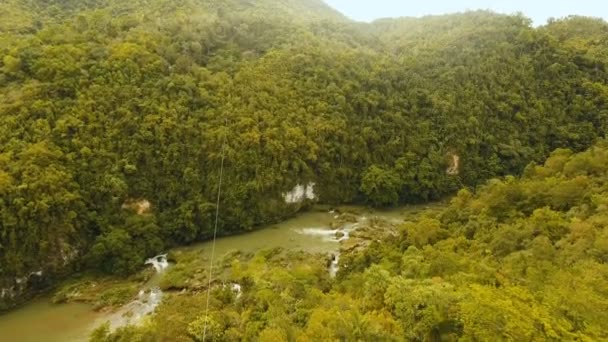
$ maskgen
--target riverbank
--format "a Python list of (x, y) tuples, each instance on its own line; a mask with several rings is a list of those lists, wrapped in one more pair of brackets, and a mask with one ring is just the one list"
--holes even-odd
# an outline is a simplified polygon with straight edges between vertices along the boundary
[[(305, 261), (325, 274), (318, 277), (329, 283), (331, 276), (327, 268), (330, 255), (362, 248), (375, 239), (395, 232), (399, 223), (414, 217), (420, 212), (432, 206), (441, 207), (441, 203), (430, 205), (401, 207), (388, 210), (381, 210), (352, 206), (329, 207), (319, 206), (278, 224), (273, 224), (251, 232), (221, 238), (216, 241), (213, 286), (217, 287), (244, 281), (237, 276), (247, 264), (260, 264), (264, 259), (288, 266), (300, 260)], [(102, 277), (86, 274), (73, 277), (59, 285), (44, 301), (65, 304), (57, 305), (49, 304), (41, 310), (61, 319), (65, 309), (75, 305), (74, 312), (86, 307), (91, 313), (89, 322), (76, 320), (77, 325), (88, 325), (89, 332), (105, 319), (119, 312), (128, 304), (137, 300), (146, 283), (155, 275), (154, 269), (149, 267), (128, 278), (112, 277)], [(208, 283), (208, 270), (212, 242), (208, 241), (188, 246), (172, 249), (167, 256), (172, 265), (157, 281), (158, 288), (164, 292), (163, 302), (172, 303), (190, 296), (198, 296), (205, 291)], [(19, 317), (26, 319), (26, 315), (17, 314), (13, 316), (14, 311), (0, 317), (0, 336), (10, 327), (3, 328), (2, 321), (19, 321)], [(26, 304), (22, 309), (29, 313), (30, 304)], [(16, 327), (20, 326), (27, 327), (25, 322), (21, 325), (16, 323), (10, 324)], [(169, 310), (162, 303), (158, 309)], [(73, 331), (80, 331), (80, 326), (75, 326)]]

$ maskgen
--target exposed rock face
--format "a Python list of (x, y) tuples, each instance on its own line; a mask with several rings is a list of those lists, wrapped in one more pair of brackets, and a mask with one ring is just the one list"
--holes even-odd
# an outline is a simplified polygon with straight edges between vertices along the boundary
[(26, 301), (42, 290), (49, 286), (49, 282), (45, 273), (41, 270), (37, 270), (21, 277), (12, 278), (5, 278), (0, 281), (0, 311), (12, 308)]
[(450, 165), (446, 171), (447, 174), (450, 175), (454, 176), (459, 174), (460, 170), (460, 159), (459, 155), (455, 154), (451, 154), (451, 161)]
[(46, 263), (42, 263), (27, 272), (18, 275), (4, 276), (0, 277), (0, 311), (13, 308), (29, 300), (38, 294), (47, 290), (59, 279), (72, 272), (76, 266), (75, 262), (80, 255), (81, 249), (77, 246), (71, 244), (62, 239), (54, 250), (55, 258)]
[(316, 199), (316, 195), (314, 189), (315, 183), (310, 182), (306, 186), (298, 184), (289, 192), (282, 195), (287, 204), (295, 204), (303, 202), (305, 200), (312, 200)]
[(144, 215), (150, 213), (151, 209), (151, 203), (146, 199), (138, 199), (140, 200), (129, 199), (122, 205), (122, 209), (128, 209), (132, 210), (139, 215)]

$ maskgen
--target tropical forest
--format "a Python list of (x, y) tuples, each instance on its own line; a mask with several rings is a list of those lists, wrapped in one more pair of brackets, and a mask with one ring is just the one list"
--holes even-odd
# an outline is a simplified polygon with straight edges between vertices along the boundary
[(216, 341), (608, 341), (608, 23), (604, 19), (572, 15), (537, 25), (524, 14), (474, 10), (449, 14), (356, 21), (318, 0), (4, 0), (0, 1), (0, 341), (91, 341), (95, 342)]

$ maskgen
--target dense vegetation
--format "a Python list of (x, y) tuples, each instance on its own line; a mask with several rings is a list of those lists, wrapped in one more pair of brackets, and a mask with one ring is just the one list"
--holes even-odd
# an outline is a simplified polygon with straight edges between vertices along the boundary
[[(326, 203), (360, 202), (378, 206), (435, 199), (496, 176), (521, 173), (529, 161), (541, 162), (554, 148), (565, 147), (581, 152), (608, 130), (608, 25), (600, 20), (572, 17), (535, 29), (525, 17), (476, 12), (429, 18), (385, 20), (370, 24), (353, 23), (318, 1), (178, 0), (6, 0), (0, 6), (0, 288), (13, 286), (16, 277), (28, 277), (41, 269), (47, 277), (59, 276), (85, 264), (106, 272), (128, 274), (165, 247), (208, 238), (211, 232), (222, 145), (225, 140), (226, 170), (221, 209), (220, 234), (237, 232), (279, 219), (299, 209), (300, 204), (285, 204), (282, 195), (298, 184), (314, 182), (319, 200)], [(132, 204), (150, 202), (152, 209), (137, 213)]]
[[(444, 210), (423, 212), (415, 219), (401, 225), (396, 234), (388, 222), (371, 222), (377, 234), (387, 236), (364, 249), (344, 253), (337, 278), (332, 280), (327, 273), (323, 258), (304, 254), (282, 253), (276, 250), (262, 251), (246, 262), (234, 254), (227, 257), (228, 272), (216, 277), (228, 284), (235, 282), (244, 285), (240, 296), (218, 283), (214, 288), (210, 313), (207, 319), (207, 339), (218, 341), (456, 341), (602, 341), (608, 339), (608, 144), (603, 142), (585, 152), (577, 154), (565, 149), (556, 150), (543, 166), (529, 165), (521, 179), (510, 177), (492, 180), (475, 191), (461, 190)], [(168, 274), (166, 288), (180, 290), (169, 293), (153, 317), (142, 326), (121, 329), (110, 335), (104, 326), (93, 333), (93, 341), (201, 341), (205, 325), (206, 293), (197, 290), (190, 281), (202, 273), (196, 269), (207, 264), (199, 258), (180, 256), (174, 274)]]

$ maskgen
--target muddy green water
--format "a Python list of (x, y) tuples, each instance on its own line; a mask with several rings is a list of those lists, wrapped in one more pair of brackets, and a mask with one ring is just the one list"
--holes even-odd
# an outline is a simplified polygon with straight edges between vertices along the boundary
[[(98, 323), (104, 321), (104, 315), (93, 311), (90, 306), (83, 304), (68, 304), (54, 305), (49, 302), (49, 298), (42, 298), (29, 303), (23, 307), (0, 316), (0, 341), (25, 342), (86, 341), (89, 333)], [(272, 225), (249, 233), (217, 239), (214, 256), (219, 257), (232, 250), (253, 251), (265, 248), (281, 247), (289, 249), (302, 250), (314, 253), (329, 253), (338, 249), (339, 243), (332, 234), (322, 234), (324, 229), (328, 229), (330, 223), (336, 214), (325, 211), (310, 211), (278, 224)], [(360, 218), (372, 218), (376, 216), (393, 221), (402, 221), (413, 211), (421, 208), (408, 207), (382, 211), (372, 211), (368, 209), (352, 207)], [(182, 249), (201, 249), (203, 254), (209, 256), (211, 252), (211, 241), (191, 246)]]
[[(231, 251), (238, 250), (245, 252), (251, 252), (267, 248), (282, 247), (287, 249), (300, 250), (304, 250), (312, 253), (323, 252), (330, 252), (336, 250), (338, 246), (337, 241), (333, 241), (330, 237), (312, 234), (307, 232), (317, 229), (321, 230), (328, 229), (329, 225), (332, 220), (334, 215), (324, 212), (313, 212), (315, 211), (301, 214), (291, 219), (285, 221), (278, 224), (270, 225), (262, 229), (242, 234), (220, 238), (216, 241), (215, 252), (215, 257), (220, 257)], [(211, 240), (188, 247), (180, 248), (182, 250), (187, 250), (200, 249), (203, 255), (208, 258), (211, 254), (212, 248)]]
[(1, 316), (0, 317), (0, 341), (13, 342), (49, 342), (82, 341), (86, 340), (90, 330), (90, 325), (98, 318), (100, 314), (93, 311), (90, 306), (83, 304), (63, 304), (57, 305), (51, 304), (48, 298), (43, 298), (32, 301), (25, 306)]

